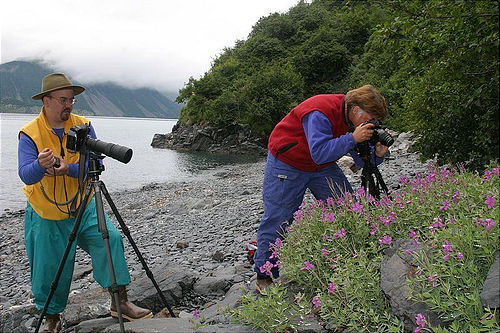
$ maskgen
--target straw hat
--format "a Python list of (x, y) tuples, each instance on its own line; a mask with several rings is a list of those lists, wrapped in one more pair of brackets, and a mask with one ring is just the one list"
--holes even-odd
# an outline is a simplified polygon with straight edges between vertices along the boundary
[(42, 87), (40, 93), (33, 96), (32, 95), (32, 99), (36, 100), (40, 100), (46, 95), (51, 92), (62, 89), (72, 88), (75, 96), (81, 93), (86, 89), (81, 86), (73, 85), (71, 81), (62, 73), (56, 73), (54, 74), (50, 74), (46, 76), (42, 79)]

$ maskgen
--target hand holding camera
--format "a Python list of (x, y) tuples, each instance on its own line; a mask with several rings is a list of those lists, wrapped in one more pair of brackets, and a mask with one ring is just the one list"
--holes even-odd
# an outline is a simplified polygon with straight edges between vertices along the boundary
[(360, 143), (370, 139), (372, 136), (374, 132), (374, 127), (373, 123), (365, 122), (356, 127), (353, 133), (353, 137), (356, 143)]

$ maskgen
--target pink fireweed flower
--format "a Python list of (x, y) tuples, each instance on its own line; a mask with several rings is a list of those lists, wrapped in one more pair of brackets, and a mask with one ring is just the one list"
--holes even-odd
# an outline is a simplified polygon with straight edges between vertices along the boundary
[(352, 205), (352, 211), (356, 212), (360, 214), (362, 214), (363, 210), (363, 205), (359, 204), (361, 203), (355, 202)]
[(425, 316), (420, 313), (418, 315), (417, 313), (416, 320), (416, 324), (420, 326), (424, 325), (424, 327), (426, 323), (426, 319)]
[(334, 235), (334, 237), (337, 238), (344, 238), (346, 237), (346, 233), (344, 228), (342, 228), (339, 230)]
[(450, 258), (450, 254), (449, 253), (444, 256), (443, 255), (443, 259), (442, 257), (443, 261), (448, 261)]
[(305, 262), (304, 260), (304, 265), (306, 265), (299, 270), (303, 271), (307, 270), (309, 271), (313, 269), (314, 269), (315, 266), (313, 264), (306, 260)]
[(379, 241), (380, 246), (389, 245), (389, 247), (392, 243), (392, 237), (385, 235), (387, 236), (382, 237)]
[(372, 228), (370, 232), (370, 235), (374, 236), (377, 233), (378, 229), (378, 224), (374, 224), (373, 223)]
[(335, 217), (334, 213), (323, 213), (321, 217), (321, 220), (324, 222), (333, 222), (335, 221)]
[(419, 238), (418, 237), (418, 236), (416, 232), (412, 229), (410, 229), (409, 233), (409, 237), (413, 239)]
[(301, 221), (301, 220), (303, 216), (303, 211), (299, 209), (298, 211), (297, 209), (297, 211), (293, 213), (294, 219), (296, 222)]
[(271, 271), (273, 267), (274, 269), (274, 264), (268, 261), (266, 261), (266, 263), (259, 268), (260, 272), (269, 276), (271, 275)]
[(438, 276), (439, 275), (436, 274), (428, 276), (428, 281), (433, 285), (431, 286), (435, 287), (437, 283)]
[(321, 303), (320, 298), (318, 296), (314, 296), (316, 297), (313, 297), (312, 302), (315, 308), (316, 308), (320, 307)]
[(452, 172), (450, 170), (446, 169), (441, 169), (441, 178), (442, 176), (443, 180), (445, 180), (452, 175)]
[(447, 240), (446, 239), (445, 244), (442, 245), (443, 251), (446, 255), (447, 254), (453, 251), (453, 249), (451, 243)]
[(274, 242), (275, 247), (279, 249), (279, 247), (280, 249), (282, 245), (282, 241), (281, 238), (277, 237), (279, 238), (276, 238), (275, 243)]
[(357, 191), (354, 194), (355, 198), (358, 200), (359, 200), (363, 197), (364, 197), (366, 193), (364, 187), (359, 187)]
[(193, 318), (196, 319), (200, 316), (199, 315), (197, 310), (196, 308), (193, 312)]
[(495, 205), (495, 198), (489, 195), (486, 195), (486, 200), (484, 201), (488, 208), (488, 209), (492, 209)]
[(406, 250), (405, 251), (405, 255), (410, 257), (412, 255), (412, 251), (408, 249)]
[(452, 201), (456, 203), (456, 201), (457, 203), (460, 197), (460, 193), (458, 189), (454, 195), (453, 194)]
[(328, 207), (333, 206), (335, 205), (335, 201), (333, 197), (328, 197), (326, 202)]
[(401, 177), (400, 178), (400, 182), (403, 187), (409, 182), (409, 178), (407, 176), (403, 176)]
[(419, 326), (415, 328), (414, 333), (418, 333), (426, 326), (427, 322), (425, 316), (420, 313), (415, 317), (416, 321), (416, 324)]
[(368, 203), (372, 203), (376, 200), (375, 197), (370, 194), (368, 196)]
[(440, 209), (438, 210), (445, 211), (451, 208), (451, 206), (449, 204), (449, 200), (445, 200), (442, 204), (442, 206), (438, 208)]
[(460, 251), (457, 255), (458, 260), (459, 259), (462, 259), (464, 256)]
[(433, 223), (430, 227), (429, 225), (429, 230), (430, 230), (432, 234), (436, 234), (434, 233), (439, 229), (443, 228), (446, 226), (442, 223), (442, 219), (438, 217), (435, 218), (433, 220), (437, 222), (435, 223)]
[(336, 291), (337, 287), (335, 283), (334, 282), (330, 282), (328, 285), (328, 293), (334, 293)]
[(325, 232), (323, 235), (323, 241), (327, 242), (325, 241), (327, 241), (327, 236)]
[(487, 231), (491, 231), (490, 230), (495, 224), (496, 226), (496, 222), (492, 219), (488, 218), (484, 220), (481, 224), (483, 226), (484, 226)]
[(493, 174), (491, 171), (487, 170), (486, 172), (485, 170), (485, 174), (482, 182), (483, 183), (488, 180), (490, 179)]

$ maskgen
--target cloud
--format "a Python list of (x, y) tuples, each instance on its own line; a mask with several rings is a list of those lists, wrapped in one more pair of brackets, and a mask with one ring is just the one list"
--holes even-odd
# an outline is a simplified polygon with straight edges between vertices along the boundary
[(298, 0), (256, 0), (252, 1), (234, 0), (191, 0), (175, 1), (131, 0), (41, 1), (30, 0), (26, 1), (11, 1), (3, 3), (1, 16), (2, 24), (1, 63), (22, 59), (41, 59), (67, 73), (82, 83), (89, 83), (110, 81), (129, 87), (151, 87), (165, 91), (177, 91), (191, 77), (199, 77), (210, 68), (210, 64), (225, 47), (232, 47), (237, 39), (245, 39), (259, 18), (274, 12), (285, 12), (296, 4)]

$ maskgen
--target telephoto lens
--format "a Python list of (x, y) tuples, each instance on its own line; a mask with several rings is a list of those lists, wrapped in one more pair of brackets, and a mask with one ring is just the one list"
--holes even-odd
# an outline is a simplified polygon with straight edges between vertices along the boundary
[(95, 152), (98, 152), (115, 159), (121, 162), (126, 164), (131, 160), (133, 152), (131, 148), (112, 143), (108, 143), (100, 140), (87, 137), (86, 144), (87, 148)]

